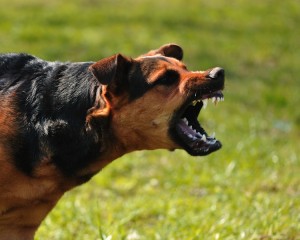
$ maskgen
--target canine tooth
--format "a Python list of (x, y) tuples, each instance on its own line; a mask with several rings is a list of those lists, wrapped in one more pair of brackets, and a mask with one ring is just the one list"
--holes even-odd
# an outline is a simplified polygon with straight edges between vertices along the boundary
[(221, 100), (221, 98), (219, 97), (217, 97), (217, 102), (220, 102)]
[(189, 134), (188, 136), (189, 138), (193, 138), (193, 135)]
[(206, 136), (204, 133), (201, 139), (202, 141), (206, 142), (207, 141)]
[(183, 119), (183, 121), (188, 127), (188, 120), (187, 119)]
[(198, 103), (197, 102), (195, 99), (192, 103), (193, 107), (194, 106)]
[(219, 101), (218, 97), (214, 97), (213, 96), (212, 101), (215, 105), (217, 105)]
[(205, 100), (202, 100), (203, 105), (203, 109), (205, 109), (207, 107), (208, 99), (203, 99)]
[(213, 132), (211, 136), (211, 138), (213, 138), (214, 140), (215, 136), (215, 132)]
[(213, 140), (208, 142), (210, 145), (215, 144), (217, 140), (215, 139)]

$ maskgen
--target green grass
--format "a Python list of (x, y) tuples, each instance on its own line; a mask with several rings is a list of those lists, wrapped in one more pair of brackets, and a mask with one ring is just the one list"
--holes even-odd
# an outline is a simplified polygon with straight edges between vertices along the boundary
[(176, 42), (186, 50), (184, 59), (190, 69), (199, 70), (219, 65), (226, 69), (226, 80), (225, 101), (215, 108), (211, 103), (199, 118), (209, 132), (215, 131), (223, 143), (221, 150), (207, 157), (191, 157), (182, 151), (146, 151), (133, 153), (119, 159), (107, 167), (90, 182), (66, 194), (43, 223), (35, 239), (89, 239), (218, 239), (293, 240), (300, 239), (300, 106), (299, 88), (300, 32), (300, 6), (297, 1), (289, 0), (279, 2), (274, 0), (259, 1), (225, 0), (198, 1), (114, 0), (67, 0), (63, 1), (15, 0), (2, 0), (0, 4), (0, 52), (28, 52), (49, 60), (83, 61), (94, 60), (120, 52), (129, 56), (135, 56), (169, 42)]

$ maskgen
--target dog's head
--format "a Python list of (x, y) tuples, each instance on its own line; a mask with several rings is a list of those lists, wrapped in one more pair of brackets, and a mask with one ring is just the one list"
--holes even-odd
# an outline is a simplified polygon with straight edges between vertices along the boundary
[(184, 149), (192, 155), (206, 155), (221, 148), (221, 143), (213, 136), (209, 136), (199, 123), (197, 119), (201, 109), (206, 106), (207, 99), (211, 98), (216, 103), (224, 98), (221, 91), (224, 87), (224, 70), (218, 67), (203, 71), (189, 71), (182, 61), (183, 51), (178, 45), (168, 44), (134, 59), (118, 54), (101, 60), (91, 65), (90, 70), (102, 85), (102, 98), (105, 102), (105, 107), (94, 112), (95, 117), (109, 118), (110, 128), (115, 136), (123, 145), (129, 151), (145, 149)]

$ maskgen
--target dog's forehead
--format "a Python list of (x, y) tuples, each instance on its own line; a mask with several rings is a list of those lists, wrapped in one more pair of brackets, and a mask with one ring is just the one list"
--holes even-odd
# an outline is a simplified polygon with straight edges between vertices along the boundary
[(186, 68), (186, 66), (180, 61), (174, 58), (164, 56), (160, 54), (156, 54), (158, 55), (144, 56), (140, 57), (136, 59), (138, 61), (145, 64), (149, 63), (154, 64), (154, 63), (161, 64), (168, 64), (179, 67), (184, 68)]

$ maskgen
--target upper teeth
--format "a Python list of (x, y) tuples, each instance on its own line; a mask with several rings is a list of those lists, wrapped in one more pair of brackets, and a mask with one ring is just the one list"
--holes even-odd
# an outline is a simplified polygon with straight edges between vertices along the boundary
[[(215, 106), (218, 102), (223, 101), (224, 101), (224, 97), (212, 97), (211, 99), (213, 104), (214, 102)], [(202, 101), (203, 105), (203, 109), (205, 109), (207, 105), (208, 101), (209, 98), (204, 99)]]
[(211, 136), (211, 138), (215, 138), (215, 132), (213, 132)]
[(193, 107), (194, 106), (198, 103), (196, 102), (201, 102), (201, 100), (194, 100), (192, 103)]
[(203, 101), (202, 99), (203, 105), (203, 109), (205, 109), (207, 107), (208, 99), (204, 99)]
[(212, 101), (215, 105), (222, 100), (221, 99), (220, 97), (219, 97), (212, 97)]
[[(193, 129), (192, 125), (190, 125), (187, 118), (182, 118), (183, 122), (191, 129), (194, 134), (188, 131), (186, 133), (189, 138), (193, 140), (200, 139), (205, 142), (209, 144), (215, 144), (217, 140), (215, 138), (215, 133), (212, 134), (212, 136), (208, 137), (204, 134), (202, 134), (195, 129)], [(194, 107), (197, 103), (202, 101), (203, 105), (202, 108), (204, 109), (207, 107), (208, 101), (210, 98), (215, 105), (219, 102), (222, 101), (224, 101), (224, 97), (222, 96), (213, 96), (215, 97), (207, 98), (206, 98), (202, 100), (195, 100), (191, 103)], [(197, 94), (195, 94), (195, 97), (197, 97)]]
[(223, 96), (221, 97), (218, 96), (218, 97), (207, 98), (202, 100), (194, 100), (192, 103), (192, 104), (194, 107), (197, 103), (202, 101), (203, 105), (203, 107), (201, 108), (205, 109), (207, 107), (208, 99), (211, 99), (212, 101), (213, 104), (214, 102), (215, 106), (218, 102), (223, 101), (224, 101), (224, 97)]

